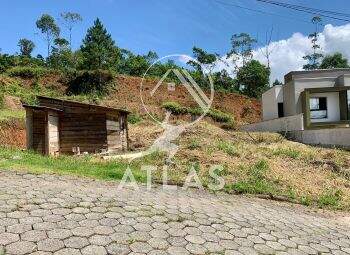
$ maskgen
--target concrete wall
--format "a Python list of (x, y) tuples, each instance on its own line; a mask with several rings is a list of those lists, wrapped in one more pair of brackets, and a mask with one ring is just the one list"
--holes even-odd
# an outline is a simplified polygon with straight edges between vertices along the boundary
[(295, 95), (295, 86), (294, 81), (293, 81), (286, 83), (283, 87), (284, 92), (283, 90), (284, 113), (286, 117), (296, 115), (296, 109), (295, 104), (296, 106)]
[(241, 130), (245, 131), (258, 132), (280, 132), (293, 131), (297, 131), (304, 130), (304, 126), (303, 113), (298, 115), (281, 118), (270, 120), (252, 124), (241, 126)]
[(325, 122), (340, 121), (340, 111), (339, 96), (339, 92), (329, 92), (327, 93), (318, 93), (310, 94), (310, 98), (315, 97), (326, 97), (327, 99), (327, 118), (323, 119), (311, 119), (311, 123), (320, 123)]
[(295, 140), (306, 144), (315, 145), (320, 145), (330, 147), (335, 146), (337, 147), (350, 148), (350, 128), (334, 128), (332, 129), (307, 130), (301, 131), (296, 131), (292, 132), (292, 135)]
[(278, 103), (282, 103), (283, 101), (283, 91), (282, 86), (275, 86), (266, 91), (262, 96), (263, 116), (263, 120), (269, 120), (273, 119), (278, 118)]

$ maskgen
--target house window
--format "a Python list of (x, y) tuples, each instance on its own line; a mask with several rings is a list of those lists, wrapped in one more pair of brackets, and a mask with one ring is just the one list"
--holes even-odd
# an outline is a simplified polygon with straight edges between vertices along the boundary
[(310, 105), (311, 119), (326, 119), (328, 114), (327, 113), (327, 98), (325, 97), (316, 97), (314, 98), (310, 98)]

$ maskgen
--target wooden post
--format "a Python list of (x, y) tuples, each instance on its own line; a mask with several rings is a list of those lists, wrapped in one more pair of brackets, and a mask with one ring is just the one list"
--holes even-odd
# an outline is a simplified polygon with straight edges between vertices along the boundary
[(46, 136), (47, 142), (47, 154), (50, 155), (58, 155), (59, 153), (59, 117), (57, 113), (50, 111), (49, 111), (47, 116), (47, 132)]
[(33, 149), (33, 112), (32, 110), (27, 108), (26, 111), (26, 146), (27, 150), (29, 150)]

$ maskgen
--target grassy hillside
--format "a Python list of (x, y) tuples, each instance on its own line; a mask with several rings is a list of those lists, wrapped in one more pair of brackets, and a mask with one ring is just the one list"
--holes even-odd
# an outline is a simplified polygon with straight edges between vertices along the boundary
[[(350, 210), (350, 152), (336, 149), (328, 149), (309, 146), (289, 141), (278, 134), (249, 134), (232, 130), (224, 130), (211, 117), (187, 130), (176, 142), (180, 148), (174, 160), (176, 164), (170, 167), (169, 172), (170, 183), (182, 185), (191, 168), (195, 170), (206, 187), (212, 182), (208, 168), (213, 165), (223, 165), (223, 171), (216, 173), (225, 179), (225, 192), (251, 194), (314, 206)], [(3, 95), (2, 105), (11, 105), (12, 110), (2, 108), (0, 112), (0, 169), (28, 170), (37, 173), (48, 172), (62, 174), (72, 174), (103, 179), (121, 179), (128, 163), (121, 160), (104, 161), (97, 157), (90, 156), (79, 158), (66, 157), (48, 158), (33, 153), (21, 151), (25, 144), (24, 114), (15, 99), (20, 99), (35, 104), (35, 96), (41, 94), (65, 98), (65, 85), (60, 76), (51, 75), (34, 80), (0, 76), (0, 84)], [(121, 76), (115, 78), (116, 89), (105, 98), (86, 97), (74, 97), (75, 100), (87, 101), (110, 106), (126, 107), (134, 112), (130, 120), (130, 144), (132, 151), (145, 151), (164, 130), (148, 119), (139, 100), (140, 78)], [(213, 107), (230, 116), (238, 123), (246, 123), (258, 121), (260, 117), (260, 104), (256, 101), (237, 94), (226, 94), (216, 93)], [(148, 101), (147, 104), (153, 111), (161, 113), (162, 102), (177, 101), (181, 107), (191, 108), (195, 106), (182, 87), (177, 87), (176, 91), (168, 96), (163, 87), (157, 97)], [(146, 173), (140, 170), (141, 164), (163, 165), (166, 157), (159, 151), (144, 158), (135, 160), (130, 166), (137, 180), (142, 182), (146, 182)], [(153, 175), (153, 181), (158, 182), (162, 179), (160, 167)], [(156, 80), (147, 80), (145, 87), (151, 89), (155, 84)], [(181, 121), (184, 119), (180, 117), (172, 121)]]

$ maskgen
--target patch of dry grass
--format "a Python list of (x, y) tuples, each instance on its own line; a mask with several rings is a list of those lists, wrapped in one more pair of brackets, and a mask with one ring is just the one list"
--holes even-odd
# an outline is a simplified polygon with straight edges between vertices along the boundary
[[(191, 165), (197, 164), (199, 178), (206, 184), (210, 178), (208, 169), (213, 165), (223, 165), (224, 169), (222, 176), (225, 180), (229, 191), (238, 192), (242, 190), (251, 193), (259, 193), (272, 196), (282, 196), (294, 202), (317, 205), (321, 207), (329, 206), (335, 208), (350, 210), (350, 152), (338, 149), (330, 149), (310, 146), (287, 140), (279, 134), (265, 133), (253, 133), (226, 131), (218, 127), (205, 122), (201, 122), (185, 131), (176, 142), (179, 146), (179, 150), (175, 157), (176, 166), (172, 168), (169, 174), (169, 178), (176, 182), (180, 183), (184, 181)], [(145, 121), (130, 127), (130, 135), (133, 142), (137, 141), (137, 150), (145, 149), (162, 133), (162, 129), (152, 122)], [(267, 168), (262, 182), (252, 182), (252, 168), (261, 161), (266, 162)], [(251, 190), (251, 185), (259, 186), (257, 190)], [(242, 189), (241, 184), (246, 185)]]

